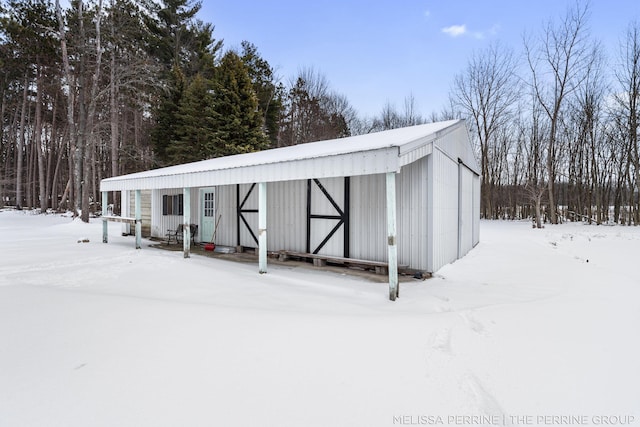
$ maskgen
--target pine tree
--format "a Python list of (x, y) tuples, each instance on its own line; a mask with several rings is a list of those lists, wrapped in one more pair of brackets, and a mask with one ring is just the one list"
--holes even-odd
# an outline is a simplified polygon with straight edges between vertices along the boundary
[(215, 119), (215, 137), (214, 142), (216, 155), (226, 155), (244, 153), (266, 149), (270, 144), (263, 130), (263, 120), (258, 107), (258, 100), (247, 68), (239, 56), (235, 53), (230, 51), (225, 54), (218, 69), (214, 87)]
[(214, 74), (214, 62), (216, 53), (221, 49), (222, 41), (215, 41), (212, 34), (214, 27), (210, 24), (206, 24), (194, 19), (201, 7), (201, 3), (187, 0), (163, 0), (162, 5), (155, 12), (154, 17), (147, 17), (145, 21), (149, 31), (147, 47), (165, 70), (162, 78), (166, 83), (164, 92), (159, 94), (155, 114), (157, 125), (151, 136), (158, 164), (163, 165), (175, 162), (174, 154), (168, 152), (170, 146), (174, 145), (175, 141), (181, 141), (183, 136), (177, 134), (176, 129), (182, 125), (178, 116), (185, 90), (188, 88), (197, 75), (210, 80)]
[(172, 70), (167, 85), (167, 92), (160, 97), (160, 104), (156, 111), (156, 124), (151, 133), (152, 142), (154, 146), (158, 164), (165, 165), (171, 163), (168, 149), (177, 138), (176, 128), (177, 124), (177, 114), (184, 95), (185, 85), (185, 79), (184, 75), (179, 67), (175, 65)]
[(217, 113), (215, 112), (212, 91), (212, 82), (201, 75), (197, 75), (186, 89), (175, 116), (179, 123), (175, 127), (175, 136), (167, 149), (167, 157), (171, 164), (176, 164), (196, 161), (219, 156), (224, 154), (216, 151), (217, 147), (213, 143), (215, 136), (215, 126)]
[(247, 41), (242, 41), (242, 59), (247, 67), (258, 101), (258, 107), (262, 116), (264, 125), (264, 129), (269, 139), (271, 146), (276, 146), (278, 137), (279, 122), (283, 107), (282, 99), (284, 90), (282, 86), (277, 84), (275, 78), (273, 69), (266, 60), (261, 57), (256, 46)]

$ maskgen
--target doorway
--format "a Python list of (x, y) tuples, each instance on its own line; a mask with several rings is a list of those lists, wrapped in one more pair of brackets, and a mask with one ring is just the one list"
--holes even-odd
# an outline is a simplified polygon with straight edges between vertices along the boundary
[(212, 188), (205, 188), (200, 190), (200, 204), (201, 208), (200, 231), (200, 241), (204, 243), (209, 242), (213, 242), (213, 235), (215, 231), (216, 215), (216, 211), (215, 188), (211, 187)]

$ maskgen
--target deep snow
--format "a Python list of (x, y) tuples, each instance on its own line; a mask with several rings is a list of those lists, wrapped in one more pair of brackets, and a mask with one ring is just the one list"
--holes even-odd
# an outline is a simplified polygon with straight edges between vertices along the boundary
[(0, 220), (0, 426), (352, 426), (457, 425), (604, 425), (604, 421), (640, 425), (640, 228), (568, 224), (536, 230), (527, 222), (481, 222), (481, 243), (464, 258), (441, 269), (431, 280), (402, 283), (400, 299), (388, 302), (387, 285), (356, 277), (300, 267), (270, 265), (268, 275), (258, 275), (257, 266), (196, 256), (183, 260), (181, 253), (148, 248), (135, 251), (132, 237), (119, 236), (120, 227), (110, 223), (110, 244), (101, 243), (101, 221), (84, 224), (67, 217), (3, 211)]

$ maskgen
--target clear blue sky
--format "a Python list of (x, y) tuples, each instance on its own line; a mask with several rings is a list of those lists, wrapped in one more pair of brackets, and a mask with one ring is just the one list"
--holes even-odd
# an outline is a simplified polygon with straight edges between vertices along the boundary
[[(369, 0), (327, 0), (323, 1), (287, 0), (205, 0), (198, 18), (215, 25), (214, 37), (224, 40), (224, 48), (239, 48), (242, 40), (251, 41), (286, 83), (303, 67), (312, 67), (324, 74), (334, 90), (345, 95), (361, 115), (371, 116), (380, 112), (387, 100), (401, 109), (405, 97), (412, 92), (421, 113), (427, 117), (432, 111), (441, 111), (446, 102), (454, 75), (464, 70), (471, 52), (497, 40), (518, 52), (522, 51), (524, 33), (539, 34), (546, 22), (562, 17), (575, 0)], [(631, 20), (640, 20), (640, 0), (591, 0), (589, 24), (592, 34), (603, 42), (610, 59), (615, 60), (618, 54), (618, 44)]]

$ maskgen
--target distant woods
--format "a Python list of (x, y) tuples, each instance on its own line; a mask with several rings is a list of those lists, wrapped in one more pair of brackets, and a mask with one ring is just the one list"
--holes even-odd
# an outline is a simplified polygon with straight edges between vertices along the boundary
[(481, 214), (485, 218), (533, 219), (535, 227), (542, 227), (544, 221), (556, 223), (567, 220), (584, 221), (598, 224), (607, 222), (636, 225), (640, 223), (640, 205), (638, 194), (640, 179), (640, 162), (638, 142), (638, 128), (640, 92), (640, 26), (634, 21), (620, 35), (619, 50), (608, 52), (588, 31), (589, 12), (587, 3), (576, 2), (562, 17), (548, 22), (536, 33), (524, 37), (521, 55), (496, 42), (470, 58), (467, 67), (455, 77), (451, 93), (451, 103), (454, 110), (466, 117), (475, 143), (482, 174)]
[(107, 177), (181, 163), (349, 135), (357, 114), (345, 97), (331, 90), (325, 77), (314, 69), (303, 69), (286, 83), (251, 42), (243, 42), (239, 48), (224, 50), (222, 41), (214, 33), (214, 26), (197, 18), (201, 3), (188, 0), (72, 0), (69, 7), (63, 8), (59, 0), (9, 0), (0, 2), (0, 117), (0, 205), (46, 209), (71, 209), (87, 221), (99, 198), (99, 181)]
[(99, 181), (104, 178), (163, 166), (455, 118), (466, 118), (477, 153), (482, 179), (481, 213), (484, 218), (531, 218), (538, 227), (545, 221), (580, 220), (640, 224), (640, 160), (638, 142), (638, 102), (640, 98), (640, 26), (632, 22), (620, 38), (619, 52), (607, 52), (588, 32), (589, 10), (578, 3), (559, 19), (550, 21), (533, 34), (524, 38), (520, 52), (497, 42), (473, 54), (466, 68), (452, 78), (450, 104), (428, 118), (420, 115), (414, 95), (408, 94), (400, 108), (388, 102), (375, 117), (361, 117), (344, 95), (334, 91), (326, 77), (316, 68), (301, 68), (295, 76), (280, 76), (249, 40), (234, 49), (226, 49), (211, 24), (198, 19), (201, 3), (188, 0), (74, 0), (64, 9), (58, 0), (0, 0), (0, 205), (73, 210), (86, 221), (99, 198)]

